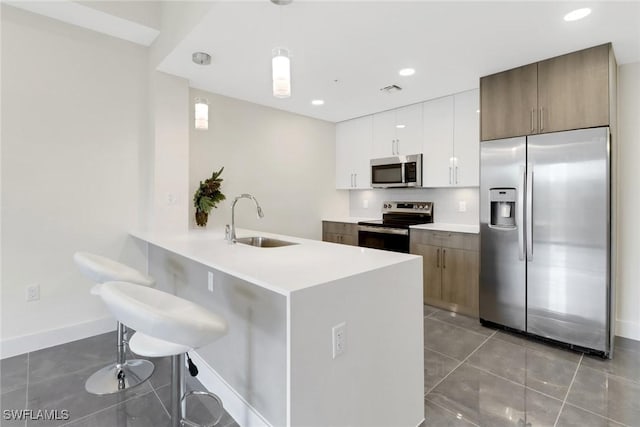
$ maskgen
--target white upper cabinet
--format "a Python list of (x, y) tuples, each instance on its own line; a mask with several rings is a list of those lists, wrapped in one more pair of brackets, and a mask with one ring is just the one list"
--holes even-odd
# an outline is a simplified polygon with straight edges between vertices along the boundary
[(338, 123), (336, 127), (336, 189), (370, 189), (370, 159), (423, 153), (423, 187), (475, 187), (479, 185), (479, 90), (475, 89), (457, 94)]
[(479, 90), (476, 89), (456, 94), (454, 97), (454, 136), (453, 147), (454, 185), (466, 187), (479, 186), (479, 147), (480, 143), (479, 126)]
[(429, 101), (423, 103), (424, 148), (423, 167), (423, 187), (466, 187), (479, 185), (479, 93), (477, 89)]
[(423, 113), (421, 103), (374, 114), (373, 119), (373, 141), (372, 158), (378, 158), (401, 155), (405, 155), (421, 153), (423, 144), (422, 127), (422, 117)]
[(366, 116), (359, 118), (337, 123), (336, 128), (336, 189), (357, 189), (370, 188), (370, 164), (372, 141), (373, 116)]
[(423, 103), (423, 124), (424, 134), (423, 157), (423, 187), (444, 187), (452, 185), (453, 167), (452, 163), (453, 151), (454, 118), (453, 95), (428, 101)]

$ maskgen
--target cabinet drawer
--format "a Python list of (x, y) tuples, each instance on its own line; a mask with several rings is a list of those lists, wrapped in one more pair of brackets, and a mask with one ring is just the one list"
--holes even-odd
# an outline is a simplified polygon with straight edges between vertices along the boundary
[(420, 230), (413, 229), (411, 232), (411, 241), (416, 243), (437, 246), (475, 251), (479, 251), (479, 235), (475, 234), (450, 232), (444, 231)]
[(352, 223), (348, 223), (327, 221), (323, 221), (323, 233), (343, 234), (357, 236), (357, 225)]

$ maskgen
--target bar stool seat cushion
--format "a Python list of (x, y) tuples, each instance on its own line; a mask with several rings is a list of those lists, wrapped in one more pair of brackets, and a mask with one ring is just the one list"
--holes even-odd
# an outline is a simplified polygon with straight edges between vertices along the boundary
[[(122, 281), (144, 286), (153, 286), (155, 282), (153, 278), (140, 272), (137, 270), (126, 265), (102, 256), (86, 252), (76, 252), (73, 256), (75, 262), (83, 274), (98, 284), (110, 281)], [(99, 294), (99, 286), (94, 286), (90, 292), (94, 294)]]
[(191, 347), (183, 345), (152, 337), (141, 332), (136, 332), (129, 341), (129, 347), (133, 353), (141, 356), (150, 357), (163, 357), (177, 355), (188, 352), (193, 349)]
[[(105, 283), (100, 287), (100, 295), (108, 308), (117, 320), (138, 332), (153, 338), (184, 346), (191, 350), (213, 342), (227, 333), (228, 326), (226, 321), (221, 317), (206, 309), (192, 302), (153, 288), (138, 286), (130, 283), (113, 281)], [(147, 338), (141, 337), (141, 348), (143, 343), (151, 346), (151, 341)], [(132, 338), (132, 349), (135, 353), (134, 344)], [(152, 344), (159, 347), (159, 341)]]

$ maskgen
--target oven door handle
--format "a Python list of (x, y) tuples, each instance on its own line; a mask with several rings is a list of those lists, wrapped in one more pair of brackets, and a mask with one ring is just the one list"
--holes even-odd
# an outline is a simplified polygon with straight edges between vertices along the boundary
[(358, 228), (359, 231), (369, 232), (383, 234), (399, 235), (403, 235), (408, 236), (410, 230), (406, 229), (401, 229), (381, 227), (368, 226), (364, 225), (359, 225)]

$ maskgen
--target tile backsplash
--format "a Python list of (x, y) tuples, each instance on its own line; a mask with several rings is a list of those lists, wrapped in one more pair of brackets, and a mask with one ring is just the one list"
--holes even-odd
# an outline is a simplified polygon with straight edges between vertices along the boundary
[[(430, 201), (434, 203), (434, 222), (461, 224), (478, 224), (479, 218), (479, 187), (469, 187), (467, 188), (439, 188), (417, 189), (382, 189), (360, 190), (350, 190), (350, 216), (358, 217), (380, 218), (383, 201)], [(465, 212), (460, 212), (461, 204), (465, 205)]]

